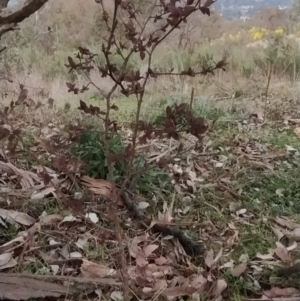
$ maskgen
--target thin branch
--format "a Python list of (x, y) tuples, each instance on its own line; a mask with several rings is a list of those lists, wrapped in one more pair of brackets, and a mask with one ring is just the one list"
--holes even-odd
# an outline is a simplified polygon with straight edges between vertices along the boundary
[(28, 0), (21, 4), (19, 4), (9, 8), (5, 8), (0, 11), (0, 37), (5, 33), (12, 30), (15, 30), (18, 23), (22, 22), (22, 21), (30, 16), (41, 8), (48, 0)]

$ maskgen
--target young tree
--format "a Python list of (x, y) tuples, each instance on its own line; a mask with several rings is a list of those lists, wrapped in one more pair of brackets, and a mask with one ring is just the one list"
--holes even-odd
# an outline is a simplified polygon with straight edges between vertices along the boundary
[[(134, 162), (137, 145), (145, 143), (153, 137), (162, 137), (180, 139), (180, 133), (185, 132), (192, 134), (201, 142), (208, 126), (203, 118), (194, 116), (191, 109), (192, 104), (183, 103), (172, 108), (168, 106), (165, 111), (165, 119), (162, 126), (158, 128), (154, 124), (141, 120), (141, 110), (145, 95), (148, 91), (148, 82), (164, 76), (188, 76), (193, 77), (200, 75), (213, 74), (216, 69), (223, 69), (227, 63), (224, 59), (210, 66), (204, 66), (198, 70), (194, 70), (191, 66), (179, 73), (167, 70), (156, 71), (152, 64), (154, 52), (159, 50), (162, 43), (184, 24), (188, 22), (192, 14), (211, 16), (210, 7), (214, 1), (210, 0), (205, 1), (195, 0), (180, 1), (176, 0), (164, 1), (147, 1), (143, 12), (131, 2), (118, 0), (112, 1), (96, 0), (102, 13), (105, 28), (101, 31), (107, 33), (100, 48), (106, 61), (102, 64), (98, 65), (94, 59), (95, 55), (82, 45), (75, 57), (69, 57), (66, 66), (70, 72), (76, 71), (84, 74), (87, 80), (86, 84), (82, 86), (75, 83), (67, 83), (68, 91), (77, 94), (83, 93), (91, 87), (96, 88), (102, 95), (106, 102), (105, 109), (88, 104), (84, 101), (80, 100), (79, 108), (83, 113), (98, 116), (101, 121), (103, 145), (107, 162), (108, 172), (106, 180), (114, 181), (114, 166), (117, 161), (126, 162), (126, 173), (119, 189), (113, 189), (114, 193), (112, 199), (110, 212), (115, 223), (115, 230), (120, 251), (121, 273), (123, 278), (124, 294), (124, 300), (129, 300), (129, 279), (127, 274), (126, 255), (124, 250), (122, 230), (117, 212), (117, 204), (131, 179), (139, 171), (135, 169)], [(112, 119), (111, 110), (119, 110), (112, 100), (118, 88), (125, 97), (136, 97), (136, 107), (135, 120), (132, 125), (133, 131), (131, 142), (127, 144), (124, 152), (117, 154), (110, 152), (109, 145), (114, 133), (118, 132), (120, 128), (116, 121)], [(127, 68), (134, 54), (139, 56), (145, 63), (147, 67), (145, 74), (141, 73), (137, 66), (134, 71)], [(99, 77), (94, 79), (90, 71), (99, 72), (102, 78), (109, 78), (112, 83), (108, 92), (102, 90), (98, 82)], [(113, 63), (114, 56), (120, 56), (123, 64), (117, 65)], [(112, 16), (107, 10), (114, 1)], [(139, 211), (134, 210), (136, 217), (142, 216)], [(191, 248), (195, 254), (202, 248)], [(150, 24), (158, 22), (159, 26), (155, 28)], [(133, 203), (126, 207), (134, 208)], [(178, 120), (185, 120), (184, 125)]]

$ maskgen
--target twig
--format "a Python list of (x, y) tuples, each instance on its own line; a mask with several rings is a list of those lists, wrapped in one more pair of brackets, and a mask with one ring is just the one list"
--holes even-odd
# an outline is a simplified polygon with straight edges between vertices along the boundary
[(265, 122), (266, 118), (267, 105), (268, 101), (268, 96), (270, 84), (273, 71), (274, 67), (276, 64), (278, 57), (279, 56), (277, 56), (273, 64), (270, 63), (270, 67), (268, 75), (267, 84), (265, 93), (265, 97), (264, 112), (264, 118), (263, 122)]
[(190, 101), (190, 110), (192, 110), (193, 103), (194, 99), (194, 89), (192, 86)]
[(32, 252), (43, 249), (45, 250), (49, 250), (54, 249), (58, 247), (61, 247), (62, 245), (62, 243), (57, 243), (55, 244), (50, 245), (46, 245), (30, 248), (29, 250), (25, 251), (24, 255), (25, 255)]

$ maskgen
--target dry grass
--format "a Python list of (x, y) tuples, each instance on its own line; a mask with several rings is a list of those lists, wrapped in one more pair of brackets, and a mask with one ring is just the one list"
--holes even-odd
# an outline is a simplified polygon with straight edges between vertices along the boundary
[[(219, 71), (213, 76), (191, 78), (175, 77), (166, 76), (149, 82), (144, 111), (155, 108), (159, 108), (166, 103), (172, 103), (175, 95), (179, 95), (183, 98), (189, 97), (192, 88), (195, 88), (195, 97), (207, 106), (233, 108), (243, 112), (261, 111), (264, 104), (260, 101), (266, 89), (270, 61), (280, 54), (281, 41), (267, 49), (246, 47), (248, 35), (242, 35), (241, 40), (219, 39), (222, 27), (235, 34), (242, 29), (239, 24), (224, 22), (215, 13), (210, 20), (207, 16), (200, 16), (201, 23), (195, 23), (199, 16), (195, 17), (189, 25), (174, 32), (153, 56), (153, 68), (168, 70), (172, 68), (179, 72), (185, 70), (190, 66), (199, 69), (203, 65), (220, 60), (223, 56), (227, 57), (229, 64), (226, 72)], [(57, 0), (49, 3), (39, 12), (24, 22), (20, 32), (9, 33), (5, 38), (5, 42), (10, 50), (3, 54), (4, 58), (1, 63), (2, 72), (9, 78), (13, 80), (12, 84), (5, 81), (0, 82), (3, 97), (2, 103), (6, 103), (16, 99), (19, 91), (19, 84), (23, 82), (29, 91), (29, 96), (36, 102), (46, 103), (49, 97), (54, 98), (57, 108), (63, 108), (67, 103), (72, 108), (77, 108), (79, 97), (75, 95), (67, 93), (66, 82), (76, 81), (80, 86), (86, 82), (83, 75), (70, 76), (65, 65), (68, 55), (72, 55), (78, 46), (87, 46), (91, 51), (99, 54), (98, 63), (103, 62), (100, 47), (104, 31), (99, 7), (95, 2), (86, 0), (70, 1)], [(271, 78), (269, 93), (274, 101), (274, 105), (290, 99), (295, 103), (299, 91), (298, 78), (300, 62), (294, 45), (292, 45), (285, 57), (278, 61)], [(135, 105), (135, 98), (125, 98), (117, 91), (115, 95), (115, 100), (118, 104), (126, 121), (131, 118)], [(98, 90), (92, 87), (81, 97), (89, 103), (101, 104), (102, 97)], [(106, 92), (111, 84), (109, 79), (103, 78), (95, 71), (92, 75), (93, 80), (102, 91)], [(135, 55), (130, 64), (130, 68), (135, 69), (139, 68), (143, 74), (146, 69), (146, 64)], [(107, 0), (105, 5), (110, 15), (113, 9), (111, 2)], [(210, 25), (210, 21), (214, 32), (204, 31), (202, 27)], [(113, 57), (115, 64), (121, 64), (122, 60), (117, 55)], [(180, 40), (183, 47), (177, 50)], [(52, 29), (51, 34), (47, 30), (48, 26)], [(196, 25), (194, 31), (189, 30)], [(210, 43), (206, 37), (212, 38)], [(213, 99), (218, 100), (216, 104)]]

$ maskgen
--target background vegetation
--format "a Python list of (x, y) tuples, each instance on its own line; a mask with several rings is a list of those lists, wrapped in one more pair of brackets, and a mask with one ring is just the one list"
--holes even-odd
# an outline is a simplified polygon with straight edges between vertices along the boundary
[[(289, 12), (272, 8), (261, 10), (250, 19), (237, 21), (227, 21), (222, 19), (217, 11), (213, 11), (212, 16), (194, 16), (189, 24), (183, 27), (164, 43), (163, 50), (154, 54), (153, 65), (159, 69), (172, 68), (180, 72), (190, 65), (197, 66), (208, 64), (213, 60), (217, 61), (226, 56), (229, 63), (229, 69), (227, 73), (218, 72), (215, 78), (208, 77), (196, 80), (195, 88), (198, 94), (204, 97), (226, 97), (262, 93), (266, 84), (270, 66), (273, 66), (271, 92), (277, 93), (282, 92), (281, 85), (295, 85), (299, 77), (300, 65), (298, 36), (300, 36), (295, 18), (290, 17)], [(69, 74), (65, 66), (67, 56), (74, 53), (79, 45), (88, 45), (91, 51), (98, 54), (97, 60), (104, 61), (104, 57), (99, 48), (103, 36), (101, 28), (103, 22), (96, 2), (80, 0), (73, 2), (58, 0), (46, 4), (41, 10), (21, 24), (21, 30), (10, 33), (3, 38), (2, 44), (6, 45), (9, 50), (3, 53), (1, 59), (1, 71), (3, 75), (13, 78), (17, 82), (22, 82), (35, 88), (29, 92), (40, 101), (45, 100), (45, 94), (53, 98), (58, 106), (64, 106), (66, 102), (71, 102), (63, 92), (66, 79), (73, 80), (81, 78), (80, 74)], [(193, 83), (182, 83), (180, 79), (176, 79), (166, 77), (163, 82), (155, 82), (156, 92), (161, 93), (168, 91), (182, 93), (190, 93), (188, 86)], [(131, 63), (132, 67), (139, 67), (142, 72), (146, 68), (138, 56)], [(297, 90), (289, 89), (284, 96), (291, 98), (295, 97)], [(97, 98), (97, 92), (90, 90), (89, 101)], [(116, 55), (113, 62), (120, 65), (121, 59)], [(5, 93), (11, 94), (11, 87), (7, 87)], [(42, 95), (36, 95), (43, 89)], [(103, 80), (104, 87), (108, 84)], [(297, 11), (292, 8), (291, 13)]]

